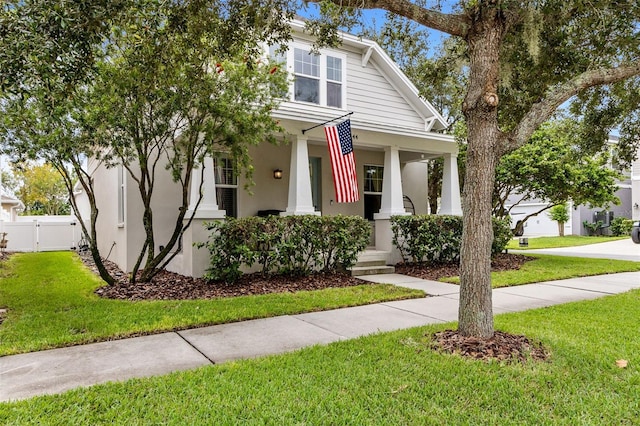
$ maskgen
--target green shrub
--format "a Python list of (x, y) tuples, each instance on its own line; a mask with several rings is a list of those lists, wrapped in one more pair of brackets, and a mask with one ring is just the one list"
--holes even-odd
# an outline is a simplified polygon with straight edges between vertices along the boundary
[(596, 222), (590, 222), (585, 220), (584, 222), (583, 220), (583, 226), (587, 229), (588, 235), (592, 236), (599, 235), (602, 233), (602, 229), (604, 226), (604, 222), (600, 220)]
[[(434, 215), (419, 215), (415, 216), (395, 216), (391, 218), (393, 237), (393, 243), (399, 250), (404, 261), (417, 263), (424, 262), (431, 262), (438, 263), (459, 261), (462, 235), (462, 217), (458, 216)], [(511, 232), (509, 219), (499, 219), (493, 218), (493, 225), (494, 238), (492, 245), (492, 257), (503, 251), (511, 238)]]
[(511, 228), (511, 221), (509, 216), (503, 218), (499, 218), (493, 217), (492, 219), (494, 236), (492, 244), (492, 248), (491, 253), (493, 257), (505, 250), (509, 242), (513, 236)]
[(613, 236), (621, 236), (630, 235), (633, 225), (633, 220), (621, 217), (616, 217), (611, 221), (610, 228), (611, 232)]
[(306, 275), (318, 270), (331, 271), (348, 268), (356, 263), (358, 254), (368, 245), (370, 229), (368, 222), (361, 217), (347, 216), (323, 216), (305, 215), (303, 216), (272, 216), (264, 218), (252, 217), (237, 219), (232, 218), (207, 224), (211, 234), (207, 246), (211, 256), (211, 263), (205, 277), (211, 280), (233, 282), (242, 275), (241, 268), (258, 266), (261, 273), (266, 274), (272, 273), (281, 274)]

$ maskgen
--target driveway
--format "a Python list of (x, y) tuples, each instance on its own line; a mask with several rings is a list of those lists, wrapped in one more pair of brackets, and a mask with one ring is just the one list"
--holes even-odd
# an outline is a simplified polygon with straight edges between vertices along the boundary
[(520, 251), (514, 250), (510, 250), (510, 252), (533, 253), (567, 256), (611, 259), (622, 260), (640, 261), (640, 244), (634, 244), (630, 237), (627, 239), (589, 245), (573, 247), (546, 249), (524, 250)]

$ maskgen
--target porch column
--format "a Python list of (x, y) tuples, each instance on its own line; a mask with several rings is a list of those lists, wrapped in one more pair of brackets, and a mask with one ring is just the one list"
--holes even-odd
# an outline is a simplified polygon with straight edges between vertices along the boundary
[(202, 182), (202, 198), (196, 212), (194, 218), (199, 219), (210, 219), (225, 218), (226, 210), (219, 210), (216, 195), (216, 189), (213, 157), (205, 157), (201, 166), (193, 169), (190, 196), (190, 203), (186, 215), (188, 219), (196, 209), (197, 202), (200, 196), (200, 186)]
[(291, 157), (289, 175), (289, 182), (288, 201), (286, 211), (280, 215), (302, 215), (309, 214), (320, 215), (320, 212), (315, 211), (313, 204), (309, 166), (308, 148), (307, 143), (308, 139), (303, 136), (297, 136), (297, 139), (292, 142), (291, 149)]
[(394, 215), (408, 215), (404, 207), (402, 185), (399, 151), (398, 147), (385, 147), (384, 172), (382, 190), (381, 207), (379, 212), (374, 214), (374, 219), (388, 219)]
[(462, 216), (462, 212), (457, 162), (457, 154), (450, 153), (444, 155), (444, 160), (442, 184), (440, 215), (455, 215)]
[(379, 212), (374, 214), (375, 226), (375, 239), (376, 249), (388, 252), (387, 261), (391, 263), (395, 263), (401, 260), (398, 250), (393, 246), (393, 234), (390, 220), (391, 216), (404, 215), (411, 215), (405, 211), (403, 199), (402, 183), (399, 153), (398, 147), (385, 147), (384, 172), (382, 190), (381, 207)]
[[(224, 220), (226, 211), (220, 210), (217, 202), (214, 166), (213, 157), (205, 157), (202, 164), (198, 168), (194, 168), (192, 172), (192, 179), (190, 191), (190, 203), (182, 224), (187, 224), (191, 215), (196, 211), (191, 224), (182, 235), (182, 251), (167, 265), (167, 269), (187, 276), (202, 277), (210, 264), (210, 257), (207, 249), (194, 247), (195, 243), (206, 243), (210, 232), (205, 228), (205, 224), (214, 220)], [(200, 196), (200, 186), (202, 182), (202, 198), (198, 206), (197, 203)]]

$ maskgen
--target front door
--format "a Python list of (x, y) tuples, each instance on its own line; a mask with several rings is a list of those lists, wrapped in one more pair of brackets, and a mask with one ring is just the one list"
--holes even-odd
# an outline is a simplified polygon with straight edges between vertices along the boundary
[(321, 202), (322, 198), (321, 187), (322, 187), (321, 182), (322, 178), (321, 169), (321, 157), (309, 157), (309, 168), (311, 184), (312, 198), (313, 204), (315, 211), (321, 212), (322, 203)]

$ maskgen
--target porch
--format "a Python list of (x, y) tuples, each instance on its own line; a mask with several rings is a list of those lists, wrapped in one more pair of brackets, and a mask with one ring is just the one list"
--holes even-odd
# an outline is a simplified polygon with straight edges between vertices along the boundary
[[(276, 146), (264, 144), (251, 150), (254, 166), (252, 194), (242, 189), (247, 182), (242, 176), (236, 176), (231, 165), (223, 158), (206, 158), (203, 165), (204, 170), (194, 171), (189, 215), (195, 211), (194, 221), (184, 235), (183, 247), (191, 247), (193, 242), (207, 240), (201, 224), (213, 220), (221, 220), (228, 216), (242, 217), (277, 213), (281, 215), (359, 215), (371, 221), (373, 231), (371, 249), (388, 253), (386, 264), (393, 264), (401, 259), (393, 246), (390, 218), (395, 215), (430, 214), (427, 191), (428, 173), (427, 160), (444, 157), (444, 172), (439, 214), (462, 215), (457, 164), (457, 146), (450, 136), (434, 133), (410, 135), (401, 134), (382, 137), (380, 133), (356, 128), (353, 132), (357, 179), (360, 197), (359, 201), (352, 203), (336, 203), (330, 161), (323, 129), (305, 134), (287, 135), (288, 144)], [(181, 265), (175, 268), (176, 272), (200, 276), (208, 265), (205, 250), (187, 250), (175, 261)], [(198, 190), (202, 183), (202, 199), (197, 206)], [(406, 204), (406, 199), (411, 200), (411, 209)]]

